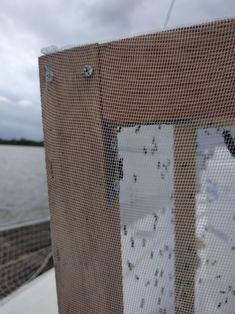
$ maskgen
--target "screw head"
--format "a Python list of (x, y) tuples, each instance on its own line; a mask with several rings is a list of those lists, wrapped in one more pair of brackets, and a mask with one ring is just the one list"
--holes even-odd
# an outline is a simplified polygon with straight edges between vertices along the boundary
[(45, 66), (45, 78), (46, 82), (51, 82), (53, 79), (53, 73), (49, 68), (48, 66)]
[(113, 183), (113, 188), (115, 192), (120, 192), (120, 184), (118, 180), (115, 180)]
[(87, 78), (87, 77), (91, 77), (91, 76), (93, 73), (93, 69), (91, 65), (85, 65), (83, 69), (82, 68), (82, 72), (83, 76)]
[(112, 150), (116, 150), (118, 146), (117, 139), (115, 138), (114, 137), (111, 141), (111, 146)]

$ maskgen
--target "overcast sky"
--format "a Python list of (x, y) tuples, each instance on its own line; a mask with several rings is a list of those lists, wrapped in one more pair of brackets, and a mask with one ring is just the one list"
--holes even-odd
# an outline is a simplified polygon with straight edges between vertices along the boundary
[[(164, 23), (171, 0), (66, 0), (0, 0), (0, 138), (19, 138), (42, 139), (41, 116), (37, 59), (40, 54), (41, 48), (52, 45), (60, 47), (70, 44), (78, 44), (108, 40), (161, 29)], [(176, 0), (168, 26), (172, 27), (182, 25), (196, 23), (218, 18), (235, 16), (235, 0)]]

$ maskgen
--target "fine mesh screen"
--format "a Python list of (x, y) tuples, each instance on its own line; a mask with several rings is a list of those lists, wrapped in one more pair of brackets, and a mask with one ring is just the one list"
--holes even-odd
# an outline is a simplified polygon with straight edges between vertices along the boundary
[(175, 221), (174, 212), (173, 159), (173, 126), (162, 125), (139, 126), (122, 128), (118, 136), (118, 147), (119, 155), (123, 164), (123, 174), (120, 183), (120, 202), (122, 257), (123, 290), (124, 300), (124, 313), (153, 313), (161, 308), (168, 313), (174, 313), (174, 253), (175, 249), (174, 232), (174, 225)]
[(234, 76), (235, 20), (230, 19), (102, 44), (96, 44), (74, 48), (41, 57), (39, 63), (50, 206), (51, 212), (53, 252), (56, 272), (58, 299), (60, 313), (73, 314), (82, 313), (119, 314), (144, 313), (148, 314), (167, 313), (233, 313), (235, 306), (235, 238), (235, 200), (234, 196), (235, 144)]
[[(198, 175), (197, 212), (197, 235), (201, 242), (201, 246), (198, 250), (199, 262), (196, 280), (196, 307), (198, 313), (233, 313), (235, 308), (235, 230), (235, 212), (234, 207), (235, 183), (234, 178), (235, 172), (235, 163), (234, 152), (229, 151), (228, 147), (225, 143), (225, 139), (223, 134), (224, 130), (228, 130), (232, 137), (235, 137), (235, 128), (227, 126), (224, 128), (215, 128), (199, 129), (197, 133), (198, 139), (198, 148), (197, 152), (198, 162)], [(231, 141), (231, 148), (234, 147)]]
[[(120, 186), (120, 203), (123, 282), (124, 304), (124, 313), (174, 313), (175, 296), (174, 291), (174, 262), (175, 241), (174, 234), (175, 215), (174, 202), (174, 165), (173, 153), (174, 149), (173, 126), (161, 125), (139, 126), (119, 128), (118, 141), (118, 148), (120, 159), (123, 165)], [(235, 161), (224, 141), (224, 130), (228, 131), (235, 137), (235, 127), (226, 126), (222, 128), (197, 129), (197, 178), (196, 211), (197, 219), (196, 223), (197, 247), (197, 267), (195, 276), (196, 313), (215, 313), (219, 310), (225, 313), (232, 313), (235, 306), (235, 274), (235, 258), (234, 254), (235, 246), (235, 222), (234, 199), (235, 185), (234, 181)]]
[(50, 228), (50, 223), (48, 219), (40, 221), (31, 221), (17, 225), (0, 227), (0, 300), (4, 298), (25, 284), (32, 280), (53, 266), (51, 247)]

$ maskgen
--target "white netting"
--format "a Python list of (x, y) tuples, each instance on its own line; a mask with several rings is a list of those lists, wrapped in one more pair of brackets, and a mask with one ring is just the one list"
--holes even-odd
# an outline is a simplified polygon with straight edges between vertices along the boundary
[(6, 227), (0, 227), (0, 300), (9, 295), (24, 284), (25, 284), (32, 280), (53, 266), (50, 233), (50, 223), (48, 219), (44, 220), (38, 221), (30, 221), (26, 223), (16, 224)]

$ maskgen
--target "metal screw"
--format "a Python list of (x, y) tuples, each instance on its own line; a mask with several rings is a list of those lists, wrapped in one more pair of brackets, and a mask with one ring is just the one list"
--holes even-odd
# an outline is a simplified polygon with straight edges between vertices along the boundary
[(82, 71), (83, 76), (87, 78), (87, 77), (91, 77), (91, 76), (93, 73), (93, 68), (89, 65), (85, 65)]
[(119, 181), (115, 180), (113, 183), (113, 187), (114, 191), (119, 192), (120, 190), (120, 185)]
[(53, 73), (49, 68), (48, 66), (45, 66), (45, 78), (46, 82), (51, 82), (53, 79)]
[(116, 150), (118, 146), (118, 143), (116, 138), (112, 138), (111, 143), (111, 148), (114, 150)]

